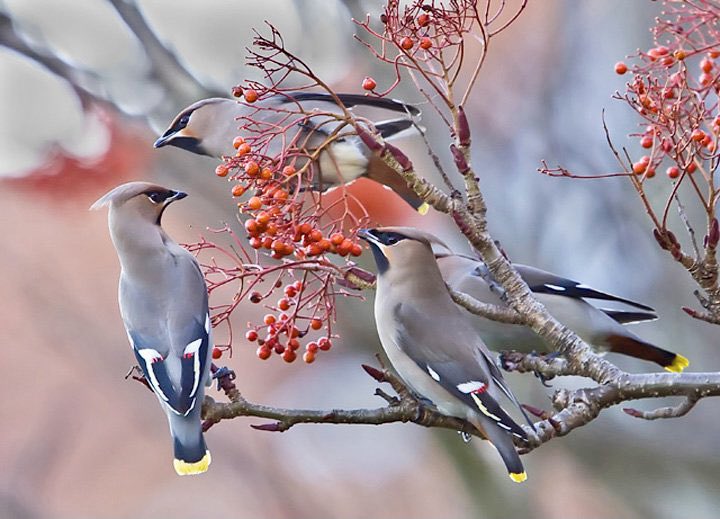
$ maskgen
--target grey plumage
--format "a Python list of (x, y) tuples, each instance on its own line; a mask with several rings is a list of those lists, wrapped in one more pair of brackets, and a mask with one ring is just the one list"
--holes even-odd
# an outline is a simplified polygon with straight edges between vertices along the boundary
[[(643, 341), (620, 323), (651, 320), (658, 317), (649, 306), (599, 291), (576, 282), (536, 268), (514, 263), (515, 268), (528, 285), (536, 297), (556, 319), (575, 332), (599, 353), (610, 351), (657, 363), (670, 371), (682, 371), (689, 363), (683, 356), (663, 349)], [(504, 304), (497, 294), (493, 292), (481, 274), (482, 262), (467, 256), (443, 253), (437, 255), (437, 261), (444, 280), (452, 289), (465, 293), (482, 302), (499, 305)], [(513, 349), (527, 352), (548, 350), (548, 345), (528, 327), (497, 322), (486, 318), (468, 313), (477, 331), (489, 347), (496, 350)], [(602, 310), (588, 303), (585, 298), (617, 302), (637, 308), (642, 311)]]
[[(330, 94), (319, 92), (288, 92), (248, 105), (231, 99), (217, 98), (203, 99), (182, 110), (155, 143), (155, 147), (174, 146), (194, 153), (220, 158), (234, 155), (233, 139), (239, 134), (238, 127), (249, 123), (260, 131), (273, 131), (282, 127), (286, 143), (296, 139), (297, 145), (310, 153), (324, 145), (330, 135), (339, 132), (339, 137), (320, 154), (313, 182), (319, 191), (347, 183), (364, 176), (382, 184), (393, 190), (415, 209), (425, 213), (427, 207), (401, 177), (368, 149), (355, 133), (352, 127), (337, 119), (342, 112), (335, 99)], [(416, 107), (396, 100), (353, 94), (338, 94), (337, 98), (349, 109), (360, 106), (394, 115), (389, 119), (373, 121), (373, 125), (383, 138), (390, 139), (414, 128), (413, 118), (421, 113)], [(270, 156), (280, 154), (282, 139), (276, 139), (263, 154)]]
[(440, 412), (468, 420), (497, 448), (513, 481), (523, 481), (526, 477), (522, 464), (513, 444), (513, 435), (526, 439), (526, 433), (498, 403), (503, 395), (517, 405), (517, 401), (506, 384), (490, 353), (466, 316), (452, 301), (441, 276), (430, 245), (438, 239), (416, 229), (397, 227), (387, 227), (360, 232), (359, 236), (369, 242), (378, 267), (377, 286), (375, 304), (375, 317), (380, 340), (391, 363), (400, 376), (417, 394), (432, 401)]
[(109, 230), (120, 261), (119, 303), (121, 315), (136, 358), (168, 418), (175, 451), (174, 466), (179, 475), (194, 474), (206, 471), (211, 459), (202, 434), (200, 415), (205, 386), (209, 379), (211, 332), (208, 311), (208, 294), (203, 275), (193, 255), (174, 242), (161, 227), (162, 214), (169, 204), (185, 197), (185, 193), (144, 182), (131, 182), (117, 187), (98, 200), (90, 209), (109, 207)]

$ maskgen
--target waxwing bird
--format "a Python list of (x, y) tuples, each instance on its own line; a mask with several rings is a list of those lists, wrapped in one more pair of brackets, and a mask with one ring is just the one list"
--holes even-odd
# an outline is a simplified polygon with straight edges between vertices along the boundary
[(430, 400), (441, 413), (468, 420), (497, 448), (513, 481), (521, 482), (526, 479), (525, 471), (513, 443), (513, 435), (527, 440), (527, 434), (499, 404), (498, 399), (502, 393), (520, 408), (489, 352), (467, 317), (452, 300), (441, 275), (430, 244), (438, 242), (437, 238), (416, 229), (403, 227), (386, 227), (360, 231), (358, 235), (369, 243), (377, 264), (378, 274), (374, 312), (380, 340), (391, 364), (408, 386), (419, 395)]
[[(512, 264), (528, 285), (536, 297), (558, 321), (575, 332), (598, 353), (613, 352), (656, 363), (671, 372), (682, 372), (690, 363), (684, 356), (662, 349), (642, 340), (621, 324), (651, 320), (658, 318), (651, 307), (596, 290), (584, 285), (536, 268), (518, 264)], [(479, 259), (457, 254), (436, 254), (437, 261), (443, 277), (448, 286), (457, 291), (465, 293), (482, 302), (498, 305), (505, 305), (486, 281), (487, 268)], [(498, 322), (470, 313), (475, 328), (489, 347), (494, 350), (513, 349), (526, 352), (535, 351), (547, 351), (550, 347), (528, 327)], [(625, 304), (638, 309), (633, 311), (607, 310), (598, 308), (589, 303), (585, 299), (612, 301)]]
[[(339, 136), (320, 156), (317, 163), (319, 173), (313, 178), (318, 190), (323, 190), (353, 181), (360, 177), (367, 177), (393, 190), (415, 209), (424, 214), (428, 207), (397, 173), (366, 147), (351, 127), (327, 113), (339, 115), (343, 112), (330, 94), (319, 92), (293, 92), (276, 95), (248, 106), (231, 99), (213, 98), (200, 100), (181, 111), (154, 144), (156, 148), (172, 145), (194, 153), (218, 158), (235, 155), (233, 141), (239, 132), (238, 127), (253, 119), (258, 127), (274, 128), (288, 126), (286, 141), (296, 138), (309, 153), (317, 148), (336, 132), (340, 132)], [(383, 138), (390, 139), (408, 130), (416, 131), (413, 118), (421, 113), (416, 107), (400, 101), (354, 94), (337, 94), (337, 98), (349, 109), (360, 106), (403, 115), (392, 119), (373, 121), (373, 125)], [(265, 154), (271, 156), (281, 153), (280, 139), (276, 139)], [(308, 118), (314, 111), (318, 114)]]
[(208, 292), (202, 273), (194, 256), (174, 242), (161, 227), (161, 218), (166, 208), (175, 201), (187, 197), (185, 193), (145, 182), (131, 182), (116, 187), (93, 204), (91, 210), (109, 206), (109, 226), (111, 237), (120, 261), (119, 301), (120, 311), (133, 351), (149, 385), (156, 395), (168, 419), (174, 446), (174, 468), (179, 475), (196, 474), (206, 471), (211, 461), (202, 433), (200, 414), (211, 361), (211, 331), (208, 310)]

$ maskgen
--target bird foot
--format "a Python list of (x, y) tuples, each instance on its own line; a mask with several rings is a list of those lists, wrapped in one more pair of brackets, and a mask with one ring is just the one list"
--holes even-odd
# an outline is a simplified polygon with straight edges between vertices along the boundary
[(219, 368), (213, 364), (212, 367), (212, 379), (217, 381), (217, 387), (218, 391), (226, 391), (232, 387), (234, 387), (233, 381), (235, 380), (236, 376), (235, 372), (229, 368), (225, 366)]

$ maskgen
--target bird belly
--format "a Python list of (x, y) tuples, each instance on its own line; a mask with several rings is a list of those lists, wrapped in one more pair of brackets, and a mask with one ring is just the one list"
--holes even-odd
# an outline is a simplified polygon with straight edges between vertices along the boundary
[(341, 141), (333, 144), (323, 153), (321, 154), (319, 159), (320, 179), (324, 185), (334, 185), (351, 182), (364, 175), (367, 170), (368, 160), (356, 142)]

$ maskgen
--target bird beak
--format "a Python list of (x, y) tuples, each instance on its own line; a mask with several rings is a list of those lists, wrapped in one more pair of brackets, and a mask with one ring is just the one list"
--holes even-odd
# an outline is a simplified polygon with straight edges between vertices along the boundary
[(174, 195), (166, 199), (166, 205), (177, 200), (180, 200), (185, 198), (189, 195), (187, 193), (180, 191), (176, 191)]
[(376, 236), (372, 234), (372, 230), (368, 229), (362, 229), (357, 232), (357, 236), (364, 240), (370, 244), (378, 247), (382, 247), (382, 243), (378, 240)]
[(170, 140), (174, 137), (174, 134), (165, 134), (157, 139), (154, 143), (153, 147), (155, 148), (159, 148), (164, 146), (168, 144)]

